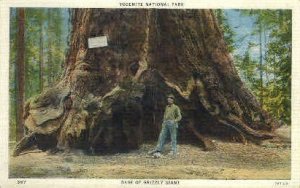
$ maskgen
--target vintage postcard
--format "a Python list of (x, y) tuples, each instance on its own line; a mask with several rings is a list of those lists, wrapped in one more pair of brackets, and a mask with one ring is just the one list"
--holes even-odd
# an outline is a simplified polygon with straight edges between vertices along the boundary
[(79, 2), (70, 0), (63, 2), (34, 0), (30, 1), (1, 1), (1, 107), (0, 188), (15, 187), (211, 187), (300, 187), (300, 182), (299, 111), (299, 80), (300, 10), (300, 1), (202, 1), (124, 1), (120, 0)]

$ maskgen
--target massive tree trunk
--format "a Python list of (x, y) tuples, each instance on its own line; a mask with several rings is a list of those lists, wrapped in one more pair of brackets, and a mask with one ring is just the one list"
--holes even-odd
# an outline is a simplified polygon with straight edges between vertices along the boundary
[[(54, 148), (65, 150), (72, 148), (93, 149), (100, 151), (107, 149), (134, 149), (139, 147), (142, 142), (149, 140), (157, 140), (164, 110), (166, 103), (166, 95), (171, 93), (175, 95), (176, 101), (183, 113), (183, 119), (180, 123), (179, 136), (179, 143), (184, 141), (191, 142), (199, 141), (206, 150), (215, 148), (207, 135), (244, 142), (251, 141), (257, 143), (261, 140), (273, 137), (272, 131), (276, 126), (276, 122), (263, 111), (255, 98), (240, 80), (215, 18), (211, 10), (174, 10), (136, 9), (132, 10), (112, 9), (75, 9), (73, 13), (73, 28), (70, 47), (65, 66), (64, 77), (56, 86), (26, 103), (25, 125), (31, 133), (20, 142), (16, 148), (15, 155), (34, 142), (43, 149)], [(108, 46), (99, 48), (88, 48), (88, 38), (104, 35), (108, 37)]]

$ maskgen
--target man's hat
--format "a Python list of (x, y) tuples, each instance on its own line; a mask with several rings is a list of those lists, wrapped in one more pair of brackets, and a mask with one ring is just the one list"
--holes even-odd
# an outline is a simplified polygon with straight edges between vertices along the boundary
[(171, 99), (175, 100), (175, 96), (172, 94), (170, 94), (166, 97), (169, 98), (173, 98)]

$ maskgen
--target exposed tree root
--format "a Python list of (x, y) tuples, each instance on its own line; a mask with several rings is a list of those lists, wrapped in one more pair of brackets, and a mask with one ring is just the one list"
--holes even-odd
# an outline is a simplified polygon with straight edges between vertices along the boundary
[(220, 123), (233, 129), (237, 132), (238, 132), (241, 140), (244, 145), (245, 143), (246, 145), (247, 141), (245, 134), (239, 129), (233, 125), (230, 124), (224, 120), (219, 120)]
[(215, 149), (216, 147), (214, 143), (208, 138), (199, 133), (196, 129), (192, 124), (193, 123), (190, 123), (186, 126), (188, 127), (190, 131), (192, 131), (194, 135), (198, 138), (203, 145), (205, 151), (210, 151)]
[(104, 125), (102, 126), (101, 126), (97, 132), (98, 133), (94, 136), (92, 136), (92, 133), (90, 133), (89, 138), (90, 140), (89, 145), (89, 149), (92, 154), (96, 153), (95, 152), (95, 148), (94, 150), (97, 141), (102, 133), (103, 133), (104, 127), (105, 129)]
[(34, 143), (35, 135), (36, 134), (32, 132), (26, 135), (18, 142), (13, 151), (13, 156), (18, 156), (20, 153), (28, 148), (30, 148)]

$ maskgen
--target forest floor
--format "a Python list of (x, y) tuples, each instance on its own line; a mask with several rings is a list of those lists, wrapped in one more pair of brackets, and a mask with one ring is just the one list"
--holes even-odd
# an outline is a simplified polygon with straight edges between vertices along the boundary
[[(203, 151), (201, 147), (187, 144), (179, 144), (179, 153), (176, 158), (166, 155), (170, 149), (170, 144), (166, 144), (166, 152), (162, 158), (154, 159), (146, 153), (155, 147), (155, 143), (151, 143), (143, 144), (139, 150), (132, 151), (125, 153), (105, 154), (93, 156), (86, 155), (79, 151), (75, 151), (71, 153), (51, 154), (47, 152), (43, 152), (37, 149), (25, 152), (16, 158), (10, 155), (9, 178), (58, 178), (108, 178), (112, 179), (117, 178), (137, 178), (194, 179), (290, 179), (291, 173), (291, 153), (290, 142), (280, 143), (273, 140), (267, 141), (260, 146), (249, 143), (248, 144), (234, 143), (215, 140), (217, 149), (213, 151)], [(282, 127), (277, 132), (288, 140), (290, 137), (290, 127)]]

